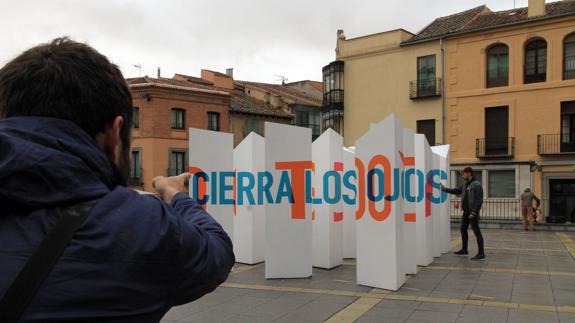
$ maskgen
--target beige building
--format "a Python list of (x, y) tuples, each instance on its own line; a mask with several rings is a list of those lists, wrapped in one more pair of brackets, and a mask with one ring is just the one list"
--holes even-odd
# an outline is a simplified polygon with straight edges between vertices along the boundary
[(530, 0), (529, 7), (495, 12), (484, 6), (479, 7), (463, 29), (445, 39), (446, 65), (446, 115), (447, 141), (451, 146), (452, 165), (457, 169), (472, 164), (483, 184), (487, 201), (493, 200), (497, 203), (512, 202), (512, 211), (516, 211), (516, 201), (526, 187), (533, 188), (535, 194), (543, 199), (543, 212), (549, 222), (575, 221), (575, 1), (571, 0), (553, 2), (546, 4), (544, 0)]
[[(399, 116), (404, 126), (425, 134), (431, 144), (439, 144), (443, 142), (443, 120), (441, 86), (442, 57), (440, 41), (433, 40), (406, 46), (401, 43), (411, 38), (413, 34), (402, 29), (399, 29), (347, 40), (342, 31), (338, 31), (336, 54), (336, 61), (324, 68), (324, 105), (323, 114), (324, 128), (330, 127), (344, 135), (344, 144), (351, 147), (368, 130), (371, 123), (379, 122), (394, 111)], [(343, 123), (341, 119), (341, 110), (343, 110)]]

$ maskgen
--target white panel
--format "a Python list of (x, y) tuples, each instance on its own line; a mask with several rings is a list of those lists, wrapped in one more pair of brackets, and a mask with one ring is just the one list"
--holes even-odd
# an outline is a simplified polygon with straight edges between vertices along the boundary
[[(365, 214), (356, 222), (357, 254), (357, 282), (362, 285), (393, 290), (398, 290), (405, 281), (405, 276), (401, 259), (402, 245), (402, 222), (403, 213), (401, 201), (387, 201), (382, 199), (374, 203), (376, 213), (371, 214), (367, 197), (365, 201)], [(398, 151), (402, 149), (402, 140), (403, 128), (395, 114), (392, 114), (380, 123), (371, 127), (370, 131), (360, 138), (356, 143), (356, 156), (365, 164), (366, 176), (369, 170), (370, 161), (377, 155), (383, 155), (389, 162), (390, 169), (386, 170), (385, 177), (391, 176), (393, 184), (393, 168), (401, 168), (401, 162)], [(376, 197), (380, 191), (378, 186), (379, 176), (375, 175), (374, 180), (376, 188), (373, 193)], [(388, 193), (392, 194), (395, 190), (400, 188), (392, 184)], [(378, 215), (377, 212), (381, 212), (384, 216), (388, 210), (387, 217)], [(365, 181), (366, 187), (370, 186)], [(375, 168), (383, 168), (376, 165)]]
[[(189, 166), (198, 168), (211, 177), (206, 184), (208, 199), (206, 206), (206, 211), (218, 221), (229, 236), (233, 239), (233, 145), (233, 134), (193, 128), (189, 128)], [(219, 176), (223, 172), (228, 172), (232, 175), (225, 177), (225, 185), (228, 186), (223, 194), (226, 196), (221, 196), (222, 189)], [(224, 198), (232, 201), (230, 204), (224, 204), (220, 202)], [(219, 178), (215, 179), (211, 178), (213, 172), (217, 172)], [(215, 181), (216, 187), (215, 191), (218, 201), (215, 201), (213, 186)], [(192, 184), (190, 188), (191, 197), (194, 194)]]
[[(344, 214), (343, 223), (343, 258), (356, 258), (356, 225), (355, 216), (356, 204), (343, 203), (343, 210)], [(344, 174), (350, 172), (355, 173), (355, 160), (354, 162), (355, 155), (354, 150), (347, 148), (343, 148)], [(357, 190), (354, 192), (344, 186), (342, 188), (342, 196), (346, 195), (353, 199), (357, 203)], [(353, 185), (357, 186), (357, 180), (351, 179), (348, 181)]]
[[(234, 169), (236, 172), (236, 195), (236, 209), (234, 221), (234, 251), (237, 262), (248, 264), (254, 264), (264, 261), (265, 253), (265, 206), (257, 204), (257, 194), (258, 190), (257, 181), (257, 173), (265, 171), (265, 145), (264, 138), (252, 131), (234, 150)], [(252, 174), (251, 178), (247, 175), (240, 175), (241, 173), (248, 174)], [(251, 196), (247, 194), (251, 194), (252, 201), (248, 200)], [(242, 194), (241, 200), (238, 194)]]
[(416, 169), (420, 170), (421, 172), (416, 185), (418, 196), (424, 196), (416, 203), (416, 239), (417, 261), (417, 265), (422, 266), (428, 266), (433, 260), (433, 225), (431, 217), (426, 215), (431, 213), (431, 205), (425, 192), (428, 171), (432, 168), (432, 153), (424, 135), (420, 134), (415, 134), (415, 157)]
[[(451, 234), (450, 211), (450, 207), (449, 198), (447, 198), (440, 204), (441, 212), (441, 233), (442, 241), (441, 246), (442, 253), (446, 253), (450, 251), (451, 247)], [(444, 185), (449, 186), (450, 180), (450, 158), (449, 145), (444, 145), (440, 146), (431, 147), (433, 151), (440, 156), (440, 169), (446, 173), (447, 179), (440, 180)]]
[[(404, 221), (403, 226), (403, 249), (402, 256), (404, 267), (404, 271), (409, 274), (417, 274), (416, 242), (416, 223), (413, 219), (416, 213), (416, 203), (408, 201), (404, 195), (403, 204)], [(412, 162), (414, 159), (414, 130), (407, 128), (403, 128), (403, 166), (404, 172), (411, 168), (414, 170), (415, 166)], [(405, 178), (404, 186), (409, 187), (413, 195), (416, 196), (417, 188), (415, 187), (417, 174), (415, 174)]]
[[(298, 278), (312, 276), (312, 234), (311, 205), (305, 204), (305, 219), (292, 219), (292, 205), (283, 199), (280, 203), (266, 204), (266, 231), (265, 274), (266, 278)], [(266, 170), (273, 175), (274, 184), (271, 188), (271, 195), (275, 200), (279, 187), (282, 171), (276, 169), (276, 162), (304, 161), (311, 163), (311, 129), (266, 122), (265, 127), (266, 140), (265, 144)], [(298, 198), (295, 193), (296, 189), (303, 193), (305, 203), (305, 192), (302, 187), (294, 189), (294, 198)], [(286, 171), (292, 181), (292, 175), (290, 171)]]
[[(312, 158), (315, 165), (315, 172), (313, 178), (313, 185), (316, 197), (322, 197), (323, 203), (319, 204), (314, 204), (313, 208), (315, 215), (313, 222), (312, 244), (313, 266), (328, 269), (341, 265), (343, 261), (342, 248), (343, 212), (341, 198), (341, 191), (343, 171), (342, 155), (343, 147), (343, 138), (337, 133), (331, 129), (328, 129), (312, 143)], [(342, 169), (337, 172), (338, 176), (330, 176), (328, 185), (324, 186), (324, 178), (329, 171), (335, 171), (337, 163)], [(336, 185), (339, 186), (339, 203), (328, 204), (328, 196), (333, 199), (336, 194)]]

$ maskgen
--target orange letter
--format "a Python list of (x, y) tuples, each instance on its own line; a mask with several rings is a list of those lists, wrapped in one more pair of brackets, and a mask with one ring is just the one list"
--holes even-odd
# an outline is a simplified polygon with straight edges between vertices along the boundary
[[(383, 197), (384, 205), (384, 209), (381, 211), (377, 211), (375, 201), (368, 199), (369, 212), (373, 218), (377, 221), (384, 221), (388, 217), (391, 212), (391, 201), (385, 199), (385, 197), (390, 195), (391, 189), (392, 173), (391, 166), (389, 160), (385, 156), (381, 155), (375, 155), (371, 160), (369, 164), (368, 169), (370, 171), (375, 168), (378, 164), (382, 166), (384, 174), (384, 198)], [(372, 180), (372, 193), (373, 191), (373, 184), (374, 184)]]

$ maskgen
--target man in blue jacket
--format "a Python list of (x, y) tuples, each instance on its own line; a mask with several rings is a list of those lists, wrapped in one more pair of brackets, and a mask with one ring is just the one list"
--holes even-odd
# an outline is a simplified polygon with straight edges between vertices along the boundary
[(98, 200), (81, 226), (21, 316), (22, 322), (158, 322), (172, 306), (190, 302), (212, 291), (226, 279), (235, 261), (230, 239), (218, 223), (184, 192), (190, 174), (154, 178), (154, 185), (162, 200), (152, 196), (141, 195), (126, 187), (129, 163), (133, 109), (130, 91), (119, 69), (105, 57), (87, 45), (62, 38), (27, 50), (0, 69), (0, 299), (12, 283), (32, 253), (61, 215), (63, 208), (87, 201)]
[(464, 182), (461, 187), (452, 189), (442, 186), (442, 190), (448, 193), (453, 194), (460, 195), (462, 200), (461, 202), (463, 212), (461, 225), (460, 229), (462, 238), (462, 248), (458, 251), (454, 252), (455, 255), (468, 255), (468, 227), (471, 226), (477, 241), (478, 249), (478, 254), (470, 259), (473, 260), (484, 260), (485, 258), (483, 237), (479, 225), (479, 220), (480, 212), (483, 202), (483, 189), (481, 183), (477, 180), (473, 174), (473, 170), (471, 167), (467, 167), (461, 172)]

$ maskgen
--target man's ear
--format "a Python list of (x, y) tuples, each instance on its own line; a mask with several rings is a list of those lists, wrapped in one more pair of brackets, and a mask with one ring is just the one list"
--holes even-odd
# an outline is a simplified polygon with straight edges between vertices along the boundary
[(96, 140), (98, 145), (104, 152), (110, 160), (117, 164), (119, 162), (121, 146), (121, 142), (120, 131), (124, 121), (122, 116), (117, 116), (112, 122), (106, 125), (104, 131), (96, 135)]

